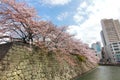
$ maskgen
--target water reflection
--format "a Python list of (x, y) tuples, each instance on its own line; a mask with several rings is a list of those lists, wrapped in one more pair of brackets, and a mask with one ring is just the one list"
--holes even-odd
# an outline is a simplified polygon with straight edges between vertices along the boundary
[(87, 74), (86, 74), (79, 78), (75, 79), (76, 80), (120, 80), (120, 67), (110, 66), (99, 66), (97, 69)]

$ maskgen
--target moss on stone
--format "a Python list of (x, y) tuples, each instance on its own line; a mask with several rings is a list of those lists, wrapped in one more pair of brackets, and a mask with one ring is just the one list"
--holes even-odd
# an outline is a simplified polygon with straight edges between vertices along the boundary
[(81, 55), (77, 55), (78, 60), (81, 62), (85, 62), (86, 61), (86, 57)]

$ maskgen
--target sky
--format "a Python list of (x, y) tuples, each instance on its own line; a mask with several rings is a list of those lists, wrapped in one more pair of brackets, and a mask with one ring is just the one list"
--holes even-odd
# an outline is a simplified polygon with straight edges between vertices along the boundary
[(71, 34), (75, 34), (75, 38), (80, 39), (81, 39), (81, 41), (90, 45), (95, 42), (100, 41), (102, 44), (100, 33), (101, 29), (102, 30), (100, 21), (102, 20), (100, 19), (112, 19), (110, 18), (116, 19), (120, 19), (120, 5), (119, 0), (25, 0), (29, 5), (35, 7), (37, 11), (39, 16), (41, 16), (41, 19), (51, 21), (56, 25), (61, 26), (68, 26), (68, 32)]

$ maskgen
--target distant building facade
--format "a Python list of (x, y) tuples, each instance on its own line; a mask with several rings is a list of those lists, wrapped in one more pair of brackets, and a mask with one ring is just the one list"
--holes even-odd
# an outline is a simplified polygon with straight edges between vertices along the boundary
[(112, 63), (116, 63), (120, 61), (120, 25), (119, 20), (108, 19), (104, 19), (102, 20), (101, 21), (102, 28), (101, 35), (101, 36), (104, 48), (105, 55), (104, 56), (107, 62), (108, 61)]
[(101, 53), (101, 46), (100, 42), (95, 42), (97, 43), (93, 43), (91, 46), (91, 47), (94, 51), (95, 49), (96, 55), (97, 56), (101, 59), (102, 58)]

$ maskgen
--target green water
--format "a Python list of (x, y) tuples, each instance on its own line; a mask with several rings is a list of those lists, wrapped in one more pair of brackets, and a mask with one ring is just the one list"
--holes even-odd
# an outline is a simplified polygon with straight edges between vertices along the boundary
[(74, 80), (120, 80), (120, 67), (112, 66), (99, 66), (98, 68), (80, 77), (79, 77), (76, 79)]

